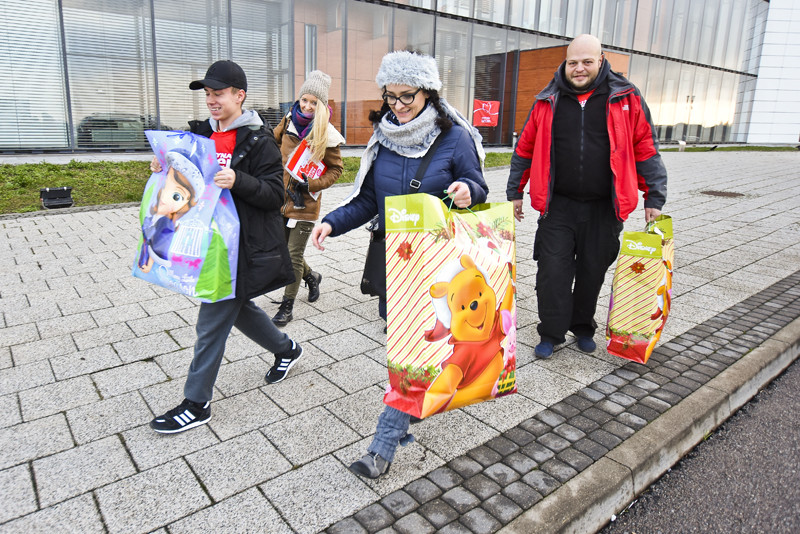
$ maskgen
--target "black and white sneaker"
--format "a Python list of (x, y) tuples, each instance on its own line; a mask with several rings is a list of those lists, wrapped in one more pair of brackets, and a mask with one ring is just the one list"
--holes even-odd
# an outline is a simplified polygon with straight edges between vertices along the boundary
[(199, 426), (208, 422), (211, 418), (210, 403), (201, 404), (185, 399), (181, 404), (162, 415), (153, 419), (150, 423), (151, 428), (157, 432), (170, 434), (184, 431)]
[(265, 377), (266, 382), (273, 384), (282, 381), (287, 375), (290, 370), (303, 354), (303, 348), (292, 340), (292, 348), (284, 352), (275, 355), (275, 363)]

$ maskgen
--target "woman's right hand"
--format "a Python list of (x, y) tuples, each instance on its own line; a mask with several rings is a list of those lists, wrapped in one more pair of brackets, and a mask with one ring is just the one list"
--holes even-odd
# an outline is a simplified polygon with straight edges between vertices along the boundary
[(150, 164), (150, 170), (154, 173), (158, 173), (162, 171), (162, 167), (160, 163), (157, 158), (157, 157), (154, 156)]
[(332, 226), (328, 223), (322, 222), (324, 223), (316, 224), (312, 231), (311, 235), (312, 243), (316, 248), (322, 251), (325, 250), (322, 244), (326, 237), (331, 234), (332, 230)]

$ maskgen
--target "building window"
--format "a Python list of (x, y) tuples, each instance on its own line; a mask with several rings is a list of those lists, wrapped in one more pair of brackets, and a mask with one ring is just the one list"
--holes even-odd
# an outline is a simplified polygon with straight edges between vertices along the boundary
[(317, 25), (305, 24), (305, 73), (307, 77), (310, 72), (317, 69)]

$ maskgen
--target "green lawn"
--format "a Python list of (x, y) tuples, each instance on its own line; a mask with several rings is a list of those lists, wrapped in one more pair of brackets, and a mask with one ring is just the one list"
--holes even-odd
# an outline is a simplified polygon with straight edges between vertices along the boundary
[[(45, 187), (73, 187), (72, 194), (76, 206), (86, 206), (136, 202), (140, 201), (145, 184), (151, 174), (148, 161), (113, 162), (78, 162), (74, 160), (65, 165), (44, 163), (11, 165), (7, 164), (0, 165), (0, 214), (21, 213), (42, 210), (39, 198), (39, 189)], [(339, 183), (353, 182), (361, 159), (354, 157), (344, 157), (344, 174)], [(486, 163), (487, 167), (509, 165), (511, 153), (488, 153)]]
[[(15, 165), (9, 164), (0, 165), (0, 214), (32, 212), (40, 210), (39, 189), (43, 187), (73, 187), (72, 195), (76, 206), (86, 206), (135, 202), (139, 202), (146, 182), (150, 175), (148, 161), (111, 162), (78, 162), (74, 160), (65, 165), (44, 163)], [(344, 157), (344, 174), (339, 183), (353, 182), (361, 159), (355, 157)], [(511, 152), (488, 152), (485, 164), (487, 168), (510, 165)], [(794, 147), (724, 146), (718, 146), (717, 151), (747, 150), (756, 151), (796, 151)], [(708, 151), (710, 147), (686, 147), (686, 151)], [(661, 151), (676, 151), (679, 149), (670, 147)]]

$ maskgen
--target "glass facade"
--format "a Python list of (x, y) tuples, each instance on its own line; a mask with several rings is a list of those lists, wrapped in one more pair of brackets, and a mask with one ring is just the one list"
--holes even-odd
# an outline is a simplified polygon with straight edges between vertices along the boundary
[(256, 109), (274, 124), (289, 107), (308, 72), (319, 68), (333, 77), (330, 93), (334, 124), (341, 129), (349, 145), (363, 145), (371, 135), (367, 112), (380, 106), (380, 91), (373, 82), (382, 56), (393, 49), (412, 49), (435, 56), (443, 81), (442, 96), (469, 117), (475, 100), (500, 102), (497, 125), (480, 127), (487, 144), (509, 144), (522, 126), (535, 94), (543, 88), (564, 56), (564, 48), (574, 36), (588, 32), (601, 39), (613, 69), (623, 71), (644, 93), (661, 141), (742, 142), (746, 139), (765, 18), (765, 0), (402, 0), (396, 2), (356, 0), (6, 0), (0, 4), (0, 64), (9, 75), (10, 88), (0, 100), (0, 152), (147, 149), (143, 131), (152, 128), (182, 129), (190, 119), (208, 116), (202, 92), (188, 90), (189, 81), (202, 78), (210, 62), (229, 58), (241, 64), (248, 76), (247, 107)]

